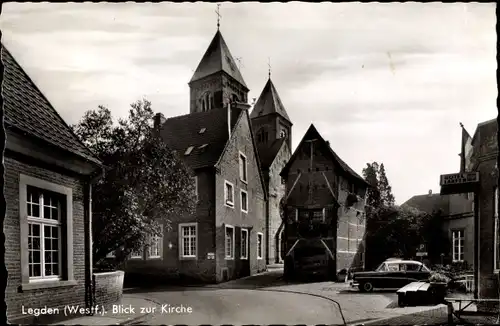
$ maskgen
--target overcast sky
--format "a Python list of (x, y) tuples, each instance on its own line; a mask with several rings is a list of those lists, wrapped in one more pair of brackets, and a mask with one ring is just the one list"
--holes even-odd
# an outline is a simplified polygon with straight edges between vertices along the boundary
[[(221, 31), (234, 57), (242, 57), (241, 72), (250, 90), (249, 98), (258, 97), (268, 77), (268, 56), (271, 62), (273, 81), (293, 123), (293, 148), (297, 145), (312, 122), (339, 156), (360, 174), (367, 162), (384, 163), (398, 204), (415, 195), (439, 190), (439, 174), (459, 172), (460, 131), (459, 122), (463, 123), (472, 135), (478, 123), (497, 117), (495, 4), (462, 3), (390, 3), (326, 3), (314, 4), (294, 3), (222, 3), (221, 8)], [(130, 3), (30, 4), (3, 3), (0, 25), (3, 35), (2, 41), (68, 123), (75, 123), (85, 112), (101, 104), (107, 106), (116, 118), (126, 116), (130, 103), (145, 97), (151, 101), (154, 109), (168, 117), (189, 113), (189, 89), (187, 84), (216, 31), (216, 5), (212, 3), (182, 3), (138, 4)]]

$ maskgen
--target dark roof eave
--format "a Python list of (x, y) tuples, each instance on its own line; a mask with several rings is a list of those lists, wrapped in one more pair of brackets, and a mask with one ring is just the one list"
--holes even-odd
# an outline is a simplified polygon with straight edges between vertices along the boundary
[(33, 134), (29, 131), (12, 124), (4, 121), (4, 123), (8, 129), (16, 131), (24, 136), (51, 146), (53, 146), (64, 152), (77, 156), (81, 159), (92, 164), (95, 168), (104, 169), (105, 166), (102, 161), (95, 157), (88, 157), (76, 151), (72, 151), (62, 147), (55, 143), (49, 141), (45, 139)]

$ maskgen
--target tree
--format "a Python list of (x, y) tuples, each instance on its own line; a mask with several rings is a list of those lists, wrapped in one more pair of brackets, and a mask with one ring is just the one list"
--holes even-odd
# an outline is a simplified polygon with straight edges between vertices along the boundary
[(370, 187), (367, 191), (367, 204), (368, 208), (376, 208), (380, 207), (381, 203), (381, 195), (379, 189), (379, 167), (377, 161), (372, 163), (367, 163), (367, 167), (363, 169), (362, 173), (365, 179), (370, 186)]
[(114, 125), (109, 109), (99, 106), (97, 111), (91, 110), (86, 112), (81, 120), (73, 128), (76, 134), (103, 162), (106, 167), (105, 176), (93, 187), (92, 216), (93, 220), (94, 264), (101, 265), (108, 253), (117, 251), (115, 263), (120, 263), (133, 251), (148, 245), (148, 236), (158, 234), (158, 224), (162, 223), (168, 231), (171, 216), (194, 213), (195, 203), (194, 185), (190, 171), (167, 146), (158, 133), (154, 131), (153, 120), (154, 115), (149, 101), (143, 100), (132, 104), (127, 119), (121, 119)]
[(378, 189), (380, 193), (380, 196), (381, 204), (387, 206), (394, 206), (395, 204), (395, 199), (392, 193), (392, 188), (390, 185), (386, 175), (384, 164), (382, 163), (380, 166), (378, 178)]

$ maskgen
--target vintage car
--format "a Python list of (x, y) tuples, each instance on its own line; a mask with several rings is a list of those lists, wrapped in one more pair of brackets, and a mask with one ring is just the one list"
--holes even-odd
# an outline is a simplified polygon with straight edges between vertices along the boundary
[(365, 292), (371, 292), (374, 288), (383, 289), (392, 289), (396, 290), (412, 282), (427, 280), (430, 276), (431, 272), (430, 269), (420, 262), (410, 260), (390, 259), (383, 262), (375, 271), (359, 272), (354, 272), (349, 286), (359, 288), (360, 291)]

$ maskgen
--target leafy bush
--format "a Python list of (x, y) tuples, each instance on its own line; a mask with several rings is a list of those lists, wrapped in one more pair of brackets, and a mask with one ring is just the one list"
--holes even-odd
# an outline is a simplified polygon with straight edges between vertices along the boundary
[(432, 272), (429, 278), (429, 282), (434, 283), (445, 283), (447, 284), (452, 280), (444, 274), (442, 273), (436, 272)]

